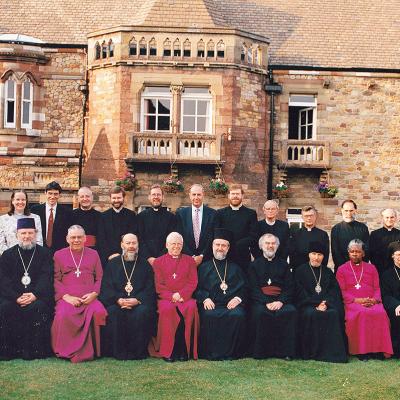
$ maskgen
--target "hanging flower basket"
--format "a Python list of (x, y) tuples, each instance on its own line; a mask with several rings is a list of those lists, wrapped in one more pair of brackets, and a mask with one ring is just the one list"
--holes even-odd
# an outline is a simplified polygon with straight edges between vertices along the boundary
[(135, 175), (127, 171), (124, 176), (125, 177), (120, 178), (115, 181), (115, 185), (120, 187), (124, 189), (125, 191), (129, 192), (134, 190), (135, 186), (136, 178), (135, 180)]
[(289, 194), (290, 190), (288, 186), (283, 182), (282, 181), (277, 184), (276, 184), (274, 189), (273, 190), (274, 197), (279, 199), (283, 198), (287, 198)]
[(325, 182), (321, 182), (316, 186), (316, 190), (320, 193), (321, 198), (334, 198), (338, 194), (339, 190), (336, 186), (329, 184), (326, 180)]
[(166, 193), (174, 193), (183, 192), (184, 188), (184, 187), (180, 180), (174, 176), (170, 176), (170, 177), (164, 180), (162, 185), (163, 189)]
[(215, 178), (217, 179), (211, 179), (209, 184), (209, 188), (213, 193), (217, 195), (220, 194), (225, 194), (229, 191), (229, 187), (224, 180), (220, 178)]

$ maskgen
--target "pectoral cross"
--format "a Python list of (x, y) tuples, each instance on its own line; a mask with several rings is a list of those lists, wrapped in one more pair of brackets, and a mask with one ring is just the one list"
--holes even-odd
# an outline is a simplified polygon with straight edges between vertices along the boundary
[(75, 271), (75, 275), (79, 278), (79, 277), (81, 273), (82, 272), (78, 269)]
[(355, 286), (356, 289), (360, 289), (361, 287), (361, 286), (358, 282)]
[(174, 272), (172, 276), (174, 280), (175, 279), (176, 279), (177, 274), (175, 273)]

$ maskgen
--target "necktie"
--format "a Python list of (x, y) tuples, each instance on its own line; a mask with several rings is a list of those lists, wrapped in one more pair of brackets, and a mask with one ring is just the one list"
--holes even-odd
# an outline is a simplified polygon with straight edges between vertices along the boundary
[(52, 245), (52, 241), (53, 229), (54, 219), (53, 208), (50, 208), (50, 213), (48, 221), (47, 233), (46, 238), (46, 243), (48, 247), (51, 247)]
[(200, 210), (197, 208), (195, 208), (195, 213), (193, 223), (193, 229), (195, 242), (196, 248), (197, 249), (199, 245), (200, 233), (200, 223), (199, 214)]

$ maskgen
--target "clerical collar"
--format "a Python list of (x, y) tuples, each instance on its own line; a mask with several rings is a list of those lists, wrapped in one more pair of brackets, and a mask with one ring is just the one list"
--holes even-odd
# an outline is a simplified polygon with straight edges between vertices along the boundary
[(240, 210), (241, 206), (242, 208), (242, 202), (240, 205), (236, 207), (231, 205), (230, 204), (231, 209), (235, 211)]
[(393, 230), (393, 226), (392, 228), (383, 227), (388, 231), (389, 231), (389, 232)]
[(273, 226), (275, 224), (276, 220), (275, 220), (272, 222), (270, 222), (266, 219), (265, 218), (266, 223), (271, 226)]
[(123, 207), (122, 207), (118, 209), (117, 209), (113, 207), (112, 207), (114, 211), (114, 212), (119, 213), (122, 211)]
[(93, 208), (91, 207), (88, 209), (84, 209), (80, 207), (79, 208), (80, 210), (84, 212), (87, 212), (91, 210)]
[(275, 255), (271, 258), (269, 258), (264, 255), (264, 258), (268, 260), (269, 262), (273, 261), (274, 257), (275, 259)]
[(311, 231), (313, 231), (311, 230), (315, 227), (314, 226), (310, 228), (309, 227), (305, 227), (306, 230), (310, 232)]

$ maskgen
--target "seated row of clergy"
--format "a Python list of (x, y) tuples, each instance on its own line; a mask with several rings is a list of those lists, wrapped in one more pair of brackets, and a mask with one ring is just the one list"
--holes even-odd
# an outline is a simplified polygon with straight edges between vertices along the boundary
[[(167, 254), (156, 259), (153, 265), (155, 282), (155, 292), (152, 270), (145, 260), (137, 258), (138, 243), (135, 234), (126, 234), (121, 243), (123, 254), (111, 261), (104, 277), (101, 291), (102, 268), (96, 251), (83, 246), (85, 239), (84, 230), (78, 226), (70, 227), (67, 239), (70, 246), (54, 254), (54, 287), (56, 304), (54, 320), (52, 324), (52, 261), (47, 250), (35, 244), (35, 226), (32, 219), (26, 218), (18, 221), (18, 244), (4, 253), (0, 260), (0, 338), (0, 355), (4, 358), (38, 358), (50, 355), (49, 341), (50, 323), (52, 349), (57, 356), (76, 362), (89, 360), (100, 353), (100, 326), (104, 326), (108, 314), (107, 324), (103, 329), (103, 353), (122, 359), (143, 358), (147, 356), (147, 345), (154, 332), (156, 290), (158, 297), (158, 330), (149, 347), (150, 354), (163, 357), (168, 361), (197, 357), (198, 331), (200, 357), (211, 359), (231, 359), (243, 356), (248, 337), (250, 344), (249, 354), (256, 358), (281, 357), (290, 359), (296, 356), (297, 330), (301, 357), (330, 361), (345, 362), (347, 357), (344, 344), (340, 295), (336, 281), (331, 271), (321, 264), (324, 255), (321, 243), (313, 243), (309, 250), (310, 262), (296, 270), (294, 282), (286, 261), (275, 257), (279, 244), (279, 239), (269, 234), (264, 235), (259, 242), (263, 255), (250, 264), (248, 276), (250, 299), (246, 296), (246, 278), (239, 267), (227, 259), (231, 232), (218, 230), (213, 242), (213, 258), (201, 265), (198, 272), (193, 257), (182, 254), (183, 238), (177, 233), (171, 233), (167, 239)], [(350, 261), (339, 269), (338, 277), (346, 307), (346, 331), (348, 335), (350, 354), (357, 354), (367, 357), (370, 353), (392, 355), (388, 318), (380, 302), (379, 279), (375, 269), (371, 264), (362, 262), (362, 243), (355, 241), (349, 244)], [(250, 326), (246, 333), (246, 311), (250, 313)], [(193, 292), (199, 303), (200, 321), (195, 301), (192, 297)], [(394, 317), (400, 313), (397, 306)]]

